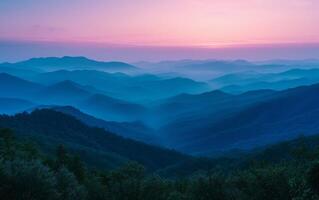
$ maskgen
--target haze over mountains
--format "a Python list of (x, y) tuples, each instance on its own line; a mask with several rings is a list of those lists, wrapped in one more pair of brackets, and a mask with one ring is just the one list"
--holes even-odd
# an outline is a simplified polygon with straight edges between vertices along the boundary
[(300, 60), (274, 60), (254, 62), (255, 61), (237, 60), (186, 60), (164, 61), (156, 63), (148, 62), (143, 62), (133, 63), (143, 69), (149, 70), (150, 72), (157, 73), (162, 73), (165, 75), (171, 76), (178, 75), (187, 77), (192, 78), (196, 80), (208, 80), (232, 73), (244, 73), (248, 72), (267, 73), (276, 73), (286, 71), (290, 69), (296, 69), (294, 68), (304, 69), (319, 68), (319, 60), (314, 59)]
[(284, 89), (296, 87), (302, 85), (310, 85), (318, 82), (319, 71), (316, 67), (311, 69), (293, 69), (286, 71), (278, 73), (261, 73), (251, 72), (235, 73), (229, 74), (213, 79), (209, 81), (213, 87), (217, 87), (224, 91), (232, 93), (241, 93), (246, 91), (264, 89), (282, 90)]
[[(318, 60), (290, 61), (268, 61), (256, 63), (242, 60), (228, 61), (209, 60), (205, 61), (188, 60), (178, 61), (169, 61), (158, 63), (136, 63), (132, 65), (120, 62), (103, 62), (91, 60), (83, 57), (64, 57), (60, 58), (36, 58), (16, 63), (6, 63), (0, 64), (0, 113), (5, 114), (12, 114), (44, 108), (54, 110), (74, 117), (86, 125), (101, 128), (122, 136), (142, 142), (177, 150), (189, 154), (210, 156), (235, 149), (240, 149), (244, 150), (295, 138), (302, 134), (311, 135), (319, 132), (318, 116), (319, 80), (319, 64)], [(171, 73), (167, 73), (170, 66)], [(196, 73), (204, 75), (199, 77)]]

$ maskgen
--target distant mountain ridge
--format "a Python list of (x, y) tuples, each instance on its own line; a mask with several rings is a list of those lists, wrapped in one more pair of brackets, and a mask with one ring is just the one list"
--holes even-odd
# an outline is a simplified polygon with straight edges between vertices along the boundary
[(47, 86), (21, 79), (17, 77), (3, 73), (0, 76), (0, 97), (7, 98), (16, 98), (29, 101), (36, 105), (41, 105), (46, 104), (67, 106), (65, 105), (72, 105), (98, 117), (110, 121), (135, 121), (139, 119), (138, 117), (143, 116), (147, 109), (138, 104), (110, 97), (100, 93), (100, 91), (91, 86), (84, 86), (69, 80), (65, 80)]
[(210, 80), (209, 82), (214, 88), (218, 88), (226, 92), (235, 93), (240, 93), (253, 90), (268, 89), (278, 90), (282, 90), (299, 86), (305, 85), (309, 85), (319, 83), (319, 68), (312, 68), (310, 69), (290, 69), (290, 70), (278, 73), (263, 73), (249, 72), (235, 73), (229, 74)]
[(106, 96), (111, 96), (115, 98), (124, 99), (128, 101), (143, 102), (166, 97), (174, 96), (180, 93), (199, 93), (211, 90), (210, 89), (209, 85), (203, 82), (199, 82), (184, 78), (163, 78), (153, 75), (148, 74), (133, 76), (121, 73), (110, 73), (92, 70), (76, 70), (72, 71), (66, 70), (57, 71), (40, 74), (33, 79), (37, 82), (44, 84), (53, 84), (61, 81), (68, 80), (75, 82), (82, 85), (90, 85), (103, 92)]
[(77, 57), (66, 56), (62, 57), (50, 57), (36, 58), (32, 58), (28, 60), (14, 63), (6, 63), (0, 64), (1, 69), (1, 65), (6, 66), (10, 66), (13, 68), (18, 68), (34, 70), (49, 71), (59, 70), (64, 69), (73, 70), (78, 69), (99, 70), (112, 72), (129, 71), (138, 70), (138, 68), (134, 66), (127, 63), (121, 62), (116, 62), (114, 61), (110, 62), (98, 61), (89, 59), (85, 57)]

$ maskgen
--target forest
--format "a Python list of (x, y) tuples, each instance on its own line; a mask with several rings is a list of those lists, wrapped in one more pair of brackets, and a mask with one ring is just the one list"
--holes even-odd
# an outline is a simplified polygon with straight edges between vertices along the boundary
[(218, 162), (223, 165), (221, 158), (211, 170), (199, 170), (187, 176), (179, 177), (165, 177), (155, 172), (151, 172), (144, 166), (136, 162), (129, 162), (111, 170), (91, 167), (78, 156), (67, 151), (67, 147), (61, 144), (56, 146), (55, 151), (51, 153), (44, 153), (34, 141), (22, 139), (16, 135), (12, 129), (3, 128), (0, 132), (0, 193), (1, 199), (10, 199), (14, 200), (31, 199), (39, 200), (46, 199), (61, 199), (65, 200), (80, 199), (101, 200), (105, 199), (122, 200), (165, 200), (169, 199), (176, 200), (204, 200), (208, 199), (217, 200), (263, 200), (287, 200), (291, 199), (308, 200), (319, 198), (319, 145), (319, 137), (313, 136), (312, 138), (302, 137), (296, 140), (274, 145), (262, 150), (258, 150), (250, 155), (245, 155), (239, 160), (246, 160), (246, 164), (233, 162), (234, 168), (228, 169), (219, 166)]

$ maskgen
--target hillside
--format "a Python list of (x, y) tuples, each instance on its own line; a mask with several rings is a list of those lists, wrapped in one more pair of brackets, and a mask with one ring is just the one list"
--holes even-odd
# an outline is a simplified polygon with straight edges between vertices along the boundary
[(224, 200), (236, 198), (253, 200), (258, 199), (303, 199), (318, 199), (317, 181), (318, 175), (318, 136), (310, 137), (305, 137), (271, 146), (261, 150), (256, 150), (233, 160), (228, 158), (210, 159), (205, 158), (195, 159), (189, 159), (177, 164), (166, 167), (154, 173), (145, 170), (144, 166), (134, 162), (128, 163), (118, 168), (110, 170), (100, 169), (92, 169), (89, 162), (83, 162), (80, 157), (61, 145), (55, 148), (55, 152), (49, 155), (45, 153), (34, 144), (20, 138), (10, 129), (0, 129), (0, 164), (1, 168), (0, 175), (1, 196), (7, 199), (20, 199), (31, 194), (38, 199), (66, 199), (109, 199), (135, 199), (137, 194), (143, 199), (154, 199), (165, 200), (182, 196), (188, 199), (219, 199)]
[[(135, 103), (110, 97), (106, 92), (99, 90), (92, 86), (83, 84), (83, 85), (67, 79), (54, 83), (46, 85), (46, 83), (40, 84), (22, 79), (5, 73), (0, 73), (0, 97), (5, 98), (16, 98), (26, 100), (38, 105), (61, 105), (59, 106), (71, 105), (99, 118), (102, 118), (108, 121), (135, 121), (144, 118), (148, 110), (143, 106)], [(97, 71), (92, 73), (92, 81), (94, 78), (94, 74), (108, 74), (106, 73)], [(151, 77), (144, 77), (145, 80), (154, 79)], [(122, 76), (120, 73), (114, 76)], [(14, 100), (10, 105), (14, 105)], [(4, 109), (4, 113), (8, 112)], [(85, 78), (85, 72), (83, 75)]]
[(91, 95), (91, 91), (83, 86), (82, 86), (71, 81), (63, 81), (43, 88), (34, 94), (35, 99), (43, 104), (64, 105), (71, 105), (75, 103), (83, 100), (87, 98)]
[[(238, 148), (245, 149), (289, 139), (296, 137), (301, 134), (309, 135), (319, 132), (318, 122), (317, 120), (319, 108), (317, 103), (319, 99), (319, 85), (314, 85), (310, 86), (306, 86), (275, 93), (266, 98), (261, 98), (257, 101), (253, 101), (249, 104), (238, 109), (229, 105), (223, 108), (231, 109), (227, 111), (219, 110), (220, 113), (218, 118), (214, 117), (213, 112), (209, 114), (201, 112), (197, 114), (197, 117), (190, 116), (172, 123), (164, 128), (162, 132), (167, 134), (173, 141), (173, 145), (177, 145), (177, 149), (190, 153), (205, 154), (212, 154), (216, 151)], [(219, 104), (215, 105), (220, 108)], [(231, 102), (235, 102), (236, 98)]]
[[(196, 95), (183, 94), (160, 101), (155, 107), (161, 122), (162, 126), (166, 124), (168, 126), (176, 124), (176, 126), (171, 128), (176, 131), (179, 132), (192, 130), (196, 125), (201, 126), (206, 122), (218, 120), (231, 115), (234, 113), (244, 109), (249, 106), (257, 102), (272, 98), (275, 94), (275, 92), (270, 90), (264, 90), (248, 92), (238, 95), (233, 95), (217, 90)], [(170, 131), (164, 127), (164, 130), (159, 130), (165, 134)], [(181, 139), (188, 138), (186, 134), (182, 136), (181, 135), (177, 136)], [(188, 123), (194, 120), (198, 120), (198, 123)], [(168, 134), (172, 136), (171, 140), (174, 140), (174, 134)]]
[(18, 114), (14, 116), (0, 115), (0, 128), (12, 128), (19, 137), (29, 138), (39, 143), (42, 148), (51, 153), (59, 144), (64, 144), (71, 151), (81, 156), (86, 162), (95, 167), (112, 168), (123, 164), (130, 160), (137, 161), (145, 165), (151, 170), (162, 168), (187, 159), (188, 157), (177, 152), (150, 145), (124, 138), (99, 128), (90, 127), (71, 116), (55, 111), (47, 109), (36, 110), (29, 114), (27, 113)]
[(37, 91), (42, 88), (42, 85), (29, 81), (21, 79), (17, 77), (10, 75), (6, 73), (0, 73), (0, 96), (2, 97), (19, 98), (23, 98), (30, 97), (31, 94)]
[(111, 132), (116, 133), (126, 138), (130, 138), (133, 139), (147, 143), (157, 144), (160, 142), (159, 141), (153, 130), (145, 125), (141, 122), (135, 121), (137, 122), (123, 122), (107, 121), (99, 119), (84, 113), (77, 109), (73, 107), (69, 106), (46, 106), (46, 109), (47, 108), (70, 115), (76, 118), (87, 125), (94, 127), (98, 127), (106, 129), (106, 130)]
[(110, 121), (134, 121), (144, 117), (148, 110), (143, 106), (129, 102), (117, 99), (103, 95), (99, 94), (94, 95), (88, 97), (88, 98), (81, 101), (76, 104), (76, 107), (89, 114), (97, 117), (103, 119)]

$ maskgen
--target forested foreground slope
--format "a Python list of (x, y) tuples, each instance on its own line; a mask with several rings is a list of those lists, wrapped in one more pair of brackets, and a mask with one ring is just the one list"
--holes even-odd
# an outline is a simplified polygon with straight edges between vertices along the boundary
[[(190, 158), (179, 153), (145, 145), (134, 141), (124, 139), (99, 129), (86, 127), (74, 118), (58, 112), (49, 110), (37, 110), (30, 114), (25, 113), (10, 117), (1, 115), (0, 146), (0, 196), (5, 199), (95, 199), (162, 200), (173, 199), (194, 200), (209, 199), (226, 200), (236, 199), (243, 200), (276, 199), (280, 200), (301, 199), (318, 199), (319, 189), (319, 136), (305, 137), (256, 150), (229, 158), (210, 159), (206, 158)], [(111, 169), (102, 166), (94, 167), (93, 160), (105, 159), (108, 163), (114, 162), (102, 157), (98, 158), (88, 150), (93, 146), (93, 140), (102, 152), (103, 148), (98, 142), (104, 142), (108, 151), (124, 157), (130, 155), (136, 157), (131, 157), (130, 161), (122, 162)], [(144, 156), (152, 162), (159, 170), (150, 172), (149, 167), (155, 167), (147, 162), (142, 165), (143, 159), (139, 162), (133, 162)], [(173, 171), (193, 171), (187, 175), (175, 177)], [(174, 156), (175, 161), (180, 158), (181, 162), (172, 162), (162, 160), (169, 155)], [(139, 145), (147, 149), (148, 155), (138, 150)], [(107, 141), (112, 141), (117, 147), (108, 145)], [(154, 160), (160, 160), (167, 165), (155, 163)], [(56, 136), (62, 137), (65, 142), (56, 140)], [(81, 147), (82, 151), (75, 150)], [(102, 139), (107, 135), (107, 140)], [(8, 129), (3, 127), (12, 127)]]
[(12, 116), (4, 115), (0, 115), (0, 127), (5, 128), (11, 128), (16, 132), (17, 136), (32, 140), (36, 142), (47, 152), (52, 152), (57, 145), (64, 144), (71, 151), (79, 155), (93, 167), (104, 168), (113, 168), (121, 165), (131, 160), (137, 161), (147, 166), (149, 170), (154, 170), (174, 164), (190, 158), (190, 157), (174, 151), (155, 146), (150, 145), (130, 139), (126, 139), (113, 133), (109, 132), (102, 128), (90, 127), (73, 117), (50, 109), (43, 109), (41, 110), (36, 110), (31, 113), (23, 113)]

